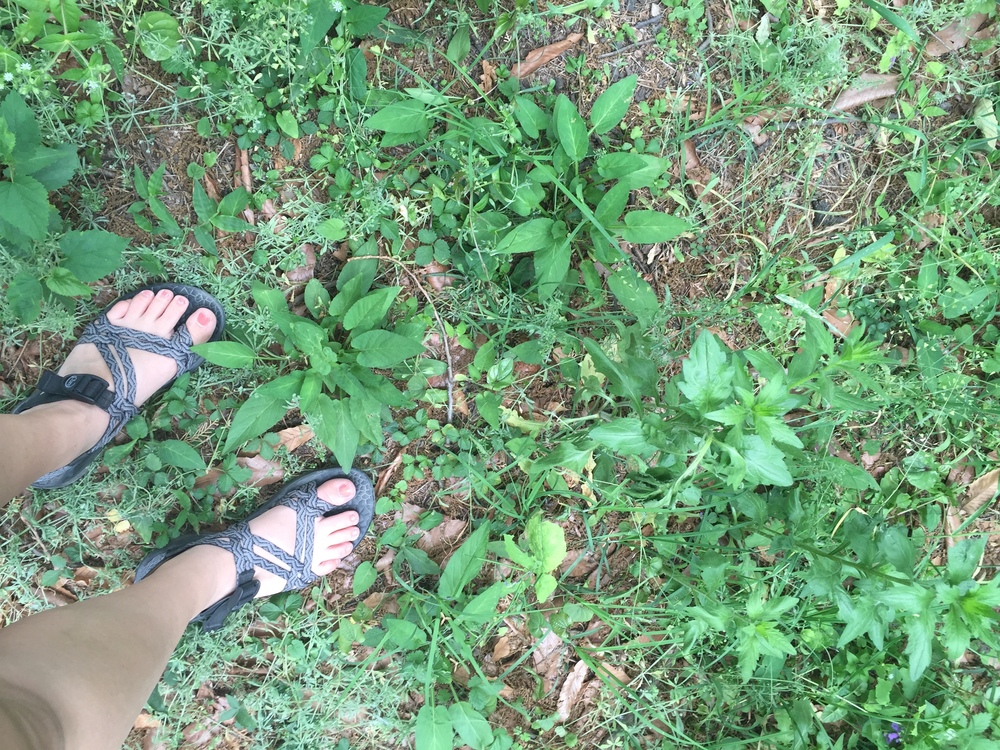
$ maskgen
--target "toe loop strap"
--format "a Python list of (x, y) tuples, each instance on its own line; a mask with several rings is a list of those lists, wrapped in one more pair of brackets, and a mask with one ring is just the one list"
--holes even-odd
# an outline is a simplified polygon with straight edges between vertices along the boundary
[(61, 376), (51, 371), (47, 370), (42, 373), (37, 389), (45, 394), (72, 399), (96, 406), (107, 411), (113, 402), (115, 393), (109, 389), (109, 385), (107, 381), (95, 375), (89, 374), (72, 374), (65, 376)]

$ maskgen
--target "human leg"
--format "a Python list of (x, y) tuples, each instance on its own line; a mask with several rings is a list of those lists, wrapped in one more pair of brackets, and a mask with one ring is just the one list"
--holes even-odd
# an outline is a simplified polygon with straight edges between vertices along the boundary
[[(13, 744), (15, 750), (69, 748), (76, 750), (112, 750), (120, 746), (158, 679), (189, 620), (234, 589), (238, 577), (233, 555), (219, 547), (200, 545), (191, 548), (164, 563), (139, 583), (117, 592), (33, 615), (0, 631), (0, 731), (4, 725), (4, 716), (23, 710), (48, 718), (41, 743), (23, 733)], [(348, 511), (315, 520), (315, 536), (310, 570), (318, 576), (330, 573), (351, 550), (360, 533), (357, 512)], [(290, 553), (296, 546), (296, 510), (279, 505), (249, 522), (250, 531)], [(354, 497), (354, 485), (346, 479), (334, 479), (317, 487), (317, 495), (333, 509)], [(253, 577), (260, 582), (259, 598), (284, 590), (283, 578), (259, 567)]]

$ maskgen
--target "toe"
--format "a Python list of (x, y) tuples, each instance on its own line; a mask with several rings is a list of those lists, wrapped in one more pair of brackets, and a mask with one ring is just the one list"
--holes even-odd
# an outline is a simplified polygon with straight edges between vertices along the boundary
[(155, 295), (145, 310), (144, 317), (152, 319), (159, 318), (168, 307), (177, 299), (169, 289), (161, 289)]
[(315, 572), (322, 576), (328, 575), (335, 570), (341, 563), (341, 558), (334, 558), (325, 560), (315, 566)]
[(212, 311), (205, 308), (200, 308), (193, 313), (186, 321), (186, 325), (192, 337), (195, 344), (208, 342), (215, 330), (216, 324), (216, 316)]
[(143, 316), (155, 296), (151, 290), (146, 289), (139, 292), (133, 297), (126, 301), (127, 309), (122, 317), (122, 324), (129, 327), (133, 327), (136, 322)]
[(340, 478), (331, 480), (321, 485), (317, 488), (317, 495), (325, 501), (334, 505), (340, 505), (347, 502), (353, 498), (355, 494), (355, 488), (352, 482), (347, 479)]
[(132, 300), (123, 300), (116, 303), (108, 310), (107, 315), (108, 319), (116, 322), (122, 320), (128, 313)]
[(320, 534), (333, 534), (348, 528), (355, 527), (359, 520), (358, 514), (353, 511), (348, 511), (324, 518), (319, 519), (317, 529)]

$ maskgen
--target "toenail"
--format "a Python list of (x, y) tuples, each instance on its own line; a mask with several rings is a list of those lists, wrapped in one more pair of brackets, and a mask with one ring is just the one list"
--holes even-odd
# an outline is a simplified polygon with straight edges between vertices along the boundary
[(158, 292), (159, 297), (165, 297), (171, 294), (170, 290), (166, 289), (163, 289)]
[(354, 490), (353, 485), (345, 484), (341, 485), (338, 491), (341, 496), (345, 497), (349, 497), (354, 494)]
[(349, 512), (346, 516), (345, 520), (351, 523), (357, 523), (359, 519), (358, 514), (353, 512)]
[(196, 316), (198, 324), (206, 325), (211, 321), (210, 314), (206, 311), (202, 310)]

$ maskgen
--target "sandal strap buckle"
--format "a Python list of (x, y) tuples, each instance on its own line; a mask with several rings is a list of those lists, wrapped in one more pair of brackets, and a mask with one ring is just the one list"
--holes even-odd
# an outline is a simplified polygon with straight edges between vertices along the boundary
[(61, 376), (47, 369), (42, 375), (38, 384), (38, 390), (50, 395), (77, 400), (100, 408), (107, 411), (113, 402), (115, 393), (109, 389), (109, 385), (107, 381), (93, 374), (72, 374), (65, 376)]

